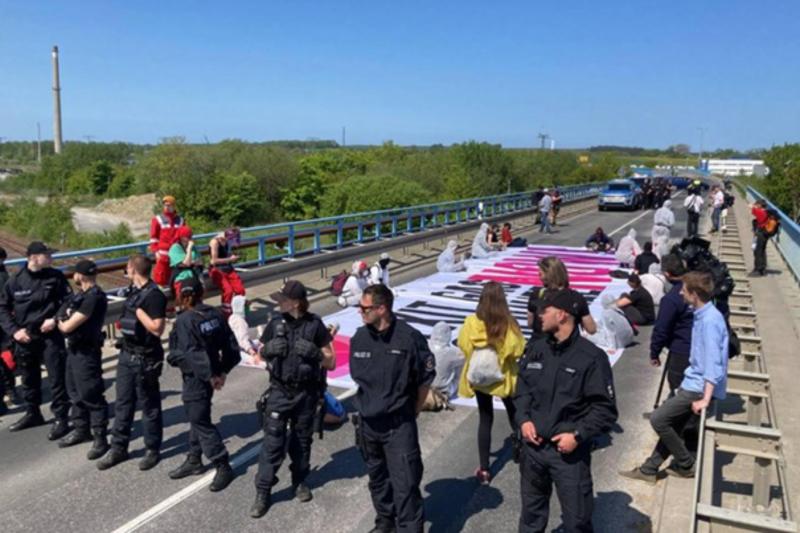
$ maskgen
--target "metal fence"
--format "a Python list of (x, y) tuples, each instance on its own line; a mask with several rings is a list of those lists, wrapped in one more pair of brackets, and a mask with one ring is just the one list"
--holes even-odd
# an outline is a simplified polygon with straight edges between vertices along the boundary
[(800, 226), (778, 208), (763, 195), (751, 187), (746, 187), (747, 200), (750, 202), (761, 199), (765, 201), (769, 207), (778, 212), (781, 224), (779, 233), (773, 240), (776, 246), (798, 282), (800, 282)]
[[(240, 229), (242, 237), (236, 252), (244, 259), (237, 266), (262, 266), (271, 262), (340, 249), (353, 244), (361, 244), (510, 213), (532, 208), (533, 192), (531, 191), (375, 211), (362, 212), (302, 221), (284, 222)], [(96, 262), (101, 273), (122, 269), (129, 255), (136, 253), (148, 254), (149, 241), (141, 241), (128, 244), (56, 253), (53, 257), (58, 268), (69, 272), (70, 265), (80, 259), (89, 258)], [(559, 188), (565, 203), (597, 195), (604, 184), (594, 183)], [(197, 249), (202, 253), (208, 253), (207, 242), (219, 232), (196, 234), (193, 239), (201, 245)], [(26, 258), (7, 260), (6, 265), (11, 267), (24, 265)]]

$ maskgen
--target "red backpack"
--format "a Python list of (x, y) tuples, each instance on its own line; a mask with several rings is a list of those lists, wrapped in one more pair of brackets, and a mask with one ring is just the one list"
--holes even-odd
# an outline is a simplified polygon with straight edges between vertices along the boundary
[(350, 274), (345, 270), (344, 270), (333, 277), (331, 281), (330, 290), (331, 294), (338, 297), (342, 294), (345, 284)]

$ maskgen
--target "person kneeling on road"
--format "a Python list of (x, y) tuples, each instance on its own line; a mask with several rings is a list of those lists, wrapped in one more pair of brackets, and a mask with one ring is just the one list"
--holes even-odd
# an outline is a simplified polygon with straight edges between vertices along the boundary
[(602, 252), (607, 252), (613, 250), (614, 246), (614, 241), (604, 233), (603, 227), (598, 227), (594, 233), (588, 238), (585, 244), (585, 247), (593, 251)]
[(268, 322), (261, 339), (263, 344), (262, 355), (270, 375), (270, 387), (259, 402), (259, 409), (263, 415), (264, 438), (261, 449), (255, 481), (256, 497), (250, 511), (250, 517), (259, 518), (266, 514), (271, 504), (271, 489), (278, 481), (276, 475), (288, 451), (292, 461), (291, 467), (292, 495), (302, 502), (309, 502), (313, 496), (305, 481), (310, 471), (310, 457), (315, 418), (319, 415), (318, 409), (324, 409), (325, 370), (334, 370), (336, 359), (331, 332), (317, 315), (310, 313), (306, 288), (298, 281), (289, 279), (280, 291), (270, 295), (280, 305), (281, 315)]
[(229, 455), (218, 430), (211, 420), (211, 401), (215, 390), (221, 390), (225, 384), (227, 375), (240, 361), (240, 352), (234, 335), (228, 326), (222, 313), (215, 308), (203, 303), (204, 288), (200, 281), (189, 281), (181, 284), (179, 297), (181, 310), (169, 337), (169, 353), (167, 360), (170, 365), (179, 368), (182, 373), (182, 400), (190, 424), (189, 437), (189, 451), (184, 463), (169, 473), (170, 478), (179, 479), (192, 475), (199, 475), (205, 471), (201, 458), (202, 453), (216, 467), (216, 473), (209, 488), (213, 492), (220, 491), (227, 487), (234, 478), (234, 473), (229, 462)]
[(714, 287), (712, 274), (701, 272), (690, 272), (684, 276), (681, 294), (686, 302), (694, 309), (689, 365), (679, 389), (653, 412), (650, 418), (651, 425), (658, 435), (659, 440), (650, 457), (640, 466), (620, 474), (626, 477), (655, 484), (660, 466), (672, 455), (674, 461), (666, 470), (668, 474), (680, 477), (693, 477), (695, 473), (695, 460), (689, 451), (681, 435), (690, 419), (710, 406), (713, 400), (723, 400), (726, 395), (729, 338), (727, 326), (724, 318), (711, 301)]
[(106, 294), (96, 285), (97, 265), (89, 260), (81, 260), (76, 264), (74, 278), (78, 289), (62, 307), (56, 316), (59, 330), (66, 336), (67, 353), (66, 370), (66, 384), (72, 405), (71, 410), (72, 432), (59, 441), (59, 447), (68, 447), (90, 440), (94, 437), (94, 443), (87, 455), (88, 460), (98, 459), (108, 451), (109, 445), (107, 441), (108, 405), (104, 396), (105, 386), (102, 375), (102, 350), (104, 339), (103, 327), (107, 308)]
[(349, 307), (357, 305), (364, 290), (368, 285), (368, 279), (369, 271), (366, 262), (362, 261), (356, 261), (352, 264), (351, 273), (348, 277), (345, 283), (341, 294), (338, 298), (337, 303), (342, 307)]
[(628, 278), (628, 284), (631, 289), (630, 293), (623, 293), (617, 301), (617, 305), (624, 313), (627, 319), (632, 323), (638, 326), (651, 325), (654, 321), (656, 316), (655, 311), (655, 305), (652, 297), (648, 291), (642, 287), (641, 278), (636, 274), (631, 274)]
[(520, 464), (522, 509), (519, 524), (519, 532), (542, 532), (547, 528), (553, 481), (556, 485), (565, 531), (591, 531), (593, 503), (591, 468), (591, 444), (593, 438), (610, 430), (618, 417), (612, 373), (607, 354), (581, 336), (575, 318), (582, 303), (577, 293), (569, 289), (548, 290), (537, 306), (546, 337), (529, 344), (519, 366), (519, 373), (514, 400), (517, 421), (521, 434)]

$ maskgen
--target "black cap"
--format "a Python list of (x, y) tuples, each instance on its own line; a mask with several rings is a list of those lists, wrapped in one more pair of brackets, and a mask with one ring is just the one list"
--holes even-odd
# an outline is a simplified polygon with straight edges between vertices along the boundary
[(26, 255), (28, 256), (36, 254), (51, 254), (57, 251), (46, 246), (43, 242), (39, 241), (34, 241), (29, 244), (27, 248)]
[(75, 266), (75, 272), (84, 275), (91, 276), (95, 276), (97, 273), (97, 265), (93, 261), (84, 259), (78, 262)]
[(553, 289), (546, 291), (538, 306), (539, 310), (541, 311), (548, 307), (552, 306), (567, 312), (577, 317), (584, 300), (583, 296), (579, 293), (571, 289)]
[(288, 280), (280, 291), (271, 294), (270, 297), (277, 302), (281, 302), (287, 299), (300, 300), (307, 300), (307, 290), (301, 282), (294, 280)]
[(179, 282), (180, 286), (180, 295), (202, 295), (204, 291), (204, 286), (202, 282), (195, 278), (193, 278), (188, 280)]

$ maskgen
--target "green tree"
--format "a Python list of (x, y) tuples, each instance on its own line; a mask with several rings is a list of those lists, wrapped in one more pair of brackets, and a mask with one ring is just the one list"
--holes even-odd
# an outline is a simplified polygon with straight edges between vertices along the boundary
[(321, 212), (322, 216), (331, 216), (344, 213), (351, 213), (395, 208), (424, 203), (430, 200), (430, 194), (417, 183), (387, 175), (377, 176), (366, 175), (353, 177), (332, 186), (322, 199)]

